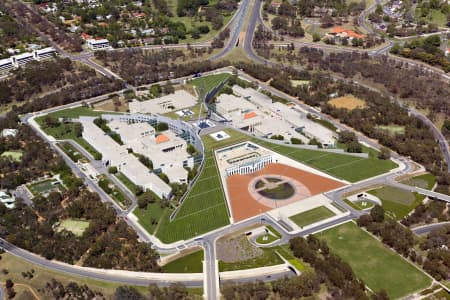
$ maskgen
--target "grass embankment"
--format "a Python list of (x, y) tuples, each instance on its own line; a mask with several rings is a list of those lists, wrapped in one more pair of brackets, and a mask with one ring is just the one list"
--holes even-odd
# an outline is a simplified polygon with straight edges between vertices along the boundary
[(204, 253), (203, 249), (198, 251), (194, 252), (182, 257), (167, 264), (162, 267), (164, 272), (169, 273), (203, 273), (203, 265), (202, 261), (204, 260)]
[(414, 193), (397, 188), (388, 186), (386, 186), (379, 189), (372, 190), (367, 192), (379, 198), (385, 211), (386, 216), (398, 220), (402, 219), (406, 215), (422, 202), (425, 197), (417, 193)]
[(335, 214), (330, 210), (324, 206), (320, 206), (320, 207), (315, 208), (295, 215), (290, 217), (289, 218), (295, 223), (299, 226), (302, 227), (312, 224), (331, 217), (335, 216)]

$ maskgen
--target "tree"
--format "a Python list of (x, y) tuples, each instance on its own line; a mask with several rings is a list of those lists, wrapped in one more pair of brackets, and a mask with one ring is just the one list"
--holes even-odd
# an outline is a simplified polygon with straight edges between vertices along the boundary
[(316, 33), (313, 33), (312, 38), (313, 38), (313, 42), (318, 42), (322, 39), (321, 38), (320, 34)]
[(390, 159), (391, 153), (389, 149), (385, 147), (381, 147), (380, 152), (378, 155), (378, 158), (383, 160), (387, 160)]
[(108, 173), (112, 174), (116, 174), (118, 171), (118, 170), (116, 166), (110, 166), (108, 169)]
[(370, 216), (371, 216), (373, 221), (378, 223), (383, 222), (384, 218), (384, 211), (383, 207), (379, 205), (375, 205), (371, 210), (370, 212)]
[(145, 197), (139, 197), (138, 200), (138, 207), (141, 209), (146, 209), (148, 204), (149, 204), (148, 199)]
[(145, 297), (138, 292), (134, 287), (126, 286), (119, 286), (115, 291), (113, 296), (112, 299), (115, 300), (145, 300)]

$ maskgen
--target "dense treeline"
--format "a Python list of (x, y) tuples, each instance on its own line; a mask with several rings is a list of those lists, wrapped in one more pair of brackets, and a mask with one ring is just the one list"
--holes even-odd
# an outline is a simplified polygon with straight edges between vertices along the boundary
[(52, 281), (46, 283), (45, 289), (43, 289), (45, 293), (52, 297), (52, 299), (59, 300), (68, 300), (72, 299), (85, 300), (89, 300), (93, 299), (100, 300), (107, 300), (102, 293), (92, 290), (86, 285), (79, 285), (75, 282), (70, 282), (66, 285), (54, 279), (50, 280)]
[(23, 67), (12, 71), (13, 74), (5, 80), (0, 82), (0, 105), (12, 103), (16, 104), (15, 113), (26, 113), (73, 102), (84, 99), (100, 95), (121, 89), (124, 84), (119, 80), (106, 78), (97, 74), (93, 69), (74, 63), (69, 58), (56, 58), (58, 59), (41, 62), (31, 62)]
[(385, 219), (383, 207), (375, 206), (368, 215), (363, 215), (357, 220), (358, 225), (366, 228), (367, 230), (381, 238), (382, 242), (395, 250), (405, 257), (421, 266), (437, 280), (447, 280), (450, 273), (450, 267), (449, 265), (450, 251), (447, 246), (450, 245), (450, 226), (448, 225), (431, 232), (423, 242), (416, 238), (409, 228), (405, 227), (391, 219)]
[[(148, 51), (140, 49), (128, 49), (121, 51), (96, 51), (96, 58), (102, 61), (102, 63), (109, 67), (127, 81), (136, 86), (160, 81), (178, 77), (186, 76), (200, 72), (208, 71), (220, 67), (228, 66), (229, 62), (214, 63), (207, 60), (200, 60), (189, 64), (178, 64), (174, 63), (175, 60), (180, 59), (184, 60), (188, 58), (184, 52), (180, 50)], [(205, 52), (197, 52), (198, 50), (192, 49), (191, 52), (196, 56), (201, 57)]]
[(422, 223), (429, 224), (435, 222), (444, 222), (450, 220), (450, 213), (449, 204), (443, 201), (431, 201), (425, 204), (422, 203), (418, 205), (412, 213), (408, 215), (401, 221), (403, 225), (408, 226), (408, 227), (412, 225), (419, 224), (424, 224)]
[(441, 41), (439, 35), (435, 35), (422, 39), (415, 39), (410, 42), (406, 42), (402, 45), (396, 44), (392, 47), (390, 51), (391, 53), (405, 57), (422, 61), (431, 65), (440, 66), (446, 72), (450, 72), (450, 58), (445, 56), (445, 52), (441, 50)]
[(70, 36), (63, 30), (54, 25), (45, 18), (22, 2), (20, 1), (14, 1), (8, 0), (0, 3), (0, 8), (8, 12), (12, 16), (13, 16), (24, 26), (31, 32), (35, 32), (37, 31), (45, 35), (50, 38), (65, 50), (77, 52), (82, 51), (81, 40), (79, 37)]

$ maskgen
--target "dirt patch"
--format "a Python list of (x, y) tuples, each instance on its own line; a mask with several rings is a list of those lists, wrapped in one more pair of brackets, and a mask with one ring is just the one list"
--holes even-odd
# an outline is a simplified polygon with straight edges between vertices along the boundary
[(254, 246), (248, 241), (244, 233), (238, 235), (220, 239), (217, 242), (217, 259), (226, 262), (235, 262), (248, 260), (263, 255), (264, 251)]
[(366, 103), (364, 100), (357, 98), (352, 95), (346, 95), (346, 96), (335, 98), (329, 101), (328, 102), (328, 103), (336, 108), (343, 108), (349, 110), (359, 109), (364, 108), (366, 107)]
[(110, 111), (121, 112), (127, 112), (128, 110), (128, 103), (126, 99), (122, 97), (119, 98), (111, 99), (96, 103), (94, 106), (96, 110)]

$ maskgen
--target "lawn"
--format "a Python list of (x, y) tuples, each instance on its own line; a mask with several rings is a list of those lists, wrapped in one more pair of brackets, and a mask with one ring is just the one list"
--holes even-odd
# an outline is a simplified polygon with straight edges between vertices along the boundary
[(425, 197), (419, 194), (406, 191), (394, 187), (386, 186), (379, 189), (372, 190), (367, 192), (378, 197), (382, 201), (382, 205), (385, 211), (385, 214), (393, 219), (400, 220), (416, 207), (418, 205), (419, 205), (424, 198)]
[(158, 200), (154, 203), (148, 204), (147, 209), (142, 209), (138, 207), (132, 212), (138, 219), (138, 223), (150, 233), (150, 234), (154, 234), (161, 220), (168, 219), (170, 212), (168, 208), (163, 208), (160, 204), (160, 200)]
[(328, 245), (332, 251), (338, 255), (351, 266), (357, 277), (363, 280), (371, 290), (378, 291), (383, 288), (391, 298), (398, 298), (403, 297), (411, 293), (424, 289), (430, 285), (431, 281), (427, 276), (397, 254), (393, 251), (387, 248), (380, 242), (364, 231), (352, 222), (350, 222), (317, 234), (317, 237), (326, 240)]
[(162, 267), (163, 271), (167, 273), (203, 273), (203, 264), (202, 262), (204, 258), (204, 250), (200, 250), (182, 257), (167, 264)]
[(135, 195), (138, 190), (138, 186), (137, 186), (127, 177), (123, 174), (124, 173), (119, 172), (118, 173), (114, 175), (119, 181), (120, 181)]
[(289, 217), (294, 223), (301, 227), (312, 224), (325, 219), (335, 216), (335, 214), (330, 210), (324, 206), (322, 206), (297, 214), (293, 216)]
[(67, 142), (60, 142), (62, 143), (58, 143), (58, 146), (69, 156), (72, 161), (77, 162), (80, 160), (83, 160), (88, 161), (76, 148), (69, 143)]
[(189, 83), (196, 87), (197, 91), (198, 93), (202, 87), (204, 89), (206, 95), (221, 83), (229, 78), (231, 75), (227, 73), (219, 73), (221, 74), (216, 74), (198, 78), (189, 81)]
[(354, 202), (349, 201), (351, 200), (345, 199), (344, 202), (353, 208), (358, 210), (362, 210), (370, 208), (374, 206), (372, 202), (367, 201), (363, 201), (359, 200)]
[(404, 134), (405, 132), (405, 126), (401, 126), (393, 124), (389, 125), (377, 125), (376, 128), (381, 130), (386, 131), (391, 135)]
[(21, 151), (4, 151), (0, 156), (3, 157), (8, 157), (17, 162), (20, 162), (22, 158), (23, 154), (23, 152)]
[(279, 240), (279, 238), (275, 237), (271, 234), (265, 234), (256, 238), (256, 242), (259, 244), (268, 244), (273, 242), (277, 240)]
[(61, 222), (61, 223), (57, 230), (57, 231), (61, 231), (64, 229), (71, 232), (77, 236), (82, 236), (84, 232), (89, 226), (89, 221), (80, 220), (72, 219), (67, 219), (62, 221)]
[(241, 270), (261, 267), (277, 265), (283, 263), (283, 260), (277, 255), (273, 249), (269, 249), (263, 248), (263, 254), (257, 257), (250, 259), (242, 261), (234, 262), (229, 262), (219, 261), (219, 272), (230, 271)]
[[(86, 140), (79, 136), (75, 134), (75, 123), (61, 123), (61, 125), (56, 127), (45, 127), (43, 121), (43, 117), (38, 117), (40, 118), (36, 118), (36, 121), (43, 131), (47, 134), (52, 136), (56, 139), (71, 139), (77, 143), (87, 151), (95, 158), (99, 159), (102, 155), (94, 149)], [(61, 113), (65, 118), (66, 114), (64, 113), (68, 112), (67, 116), (68, 115), (74, 115), (73, 118), (79, 117), (74, 111), (72, 114), (71, 110), (76, 110), (74, 109), (65, 110), (56, 112), (48, 115), (51, 115)], [(84, 109), (81, 111), (75, 111), (81, 113), (85, 111), (87, 116), (91, 113), (97, 113), (93, 111), (88, 109)]]
[(274, 151), (324, 172), (335, 177), (352, 182), (356, 182), (368, 178), (383, 174), (398, 166), (398, 165), (390, 160), (381, 160), (375, 157), (363, 158), (348, 155), (305, 149), (296, 148), (253, 139), (252, 141)]
[(434, 175), (430, 173), (420, 175), (401, 182), (408, 185), (417, 187), (430, 190), (433, 188), (436, 182), (436, 179)]
[[(48, 116), (51, 116), (57, 118), (77, 118), (80, 116), (100, 116), (106, 112), (102, 111), (96, 111), (86, 107), (80, 106), (79, 107), (71, 108), (66, 109), (53, 112), (48, 114)], [(40, 117), (36, 118), (36, 122), (39, 122), (37, 121), (41, 119), (44, 117)]]

